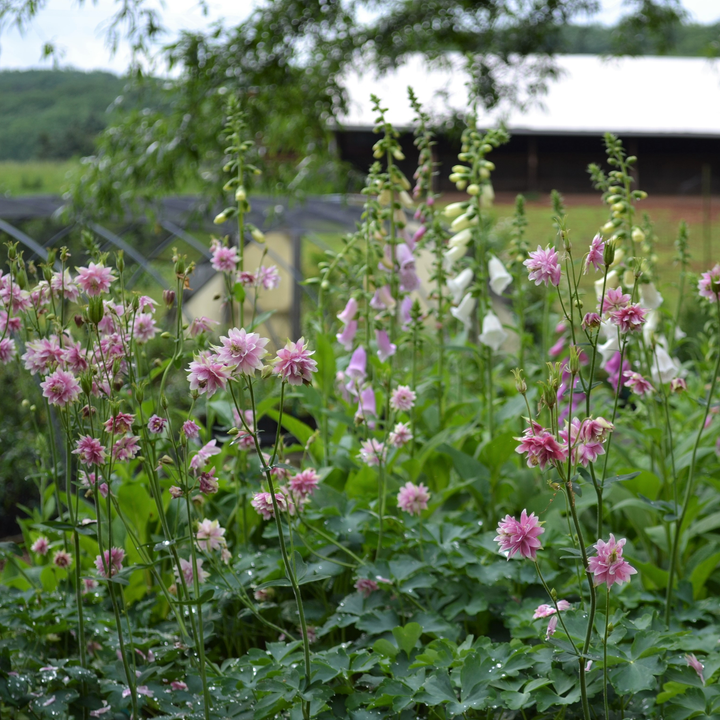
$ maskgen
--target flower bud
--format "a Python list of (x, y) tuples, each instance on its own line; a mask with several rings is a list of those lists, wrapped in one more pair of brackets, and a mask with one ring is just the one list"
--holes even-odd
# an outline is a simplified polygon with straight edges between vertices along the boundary
[(456, 183), (456, 188), (460, 191), (464, 191), (468, 184), (467, 181), (463, 179), (457, 182)]
[(93, 379), (91, 371), (84, 371), (80, 376), (80, 383), (83, 393), (87, 396), (91, 395), (93, 387)]
[(235, 197), (236, 201), (240, 202), (245, 200), (247, 196), (244, 186), (240, 185), (237, 189), (235, 193)]
[(632, 287), (634, 284), (635, 276), (632, 270), (628, 269), (623, 273), (622, 282), (626, 287)]
[(14, 261), (17, 257), (17, 243), (8, 243), (7, 247), (8, 259)]
[(596, 329), (600, 327), (601, 323), (601, 317), (596, 313), (592, 312), (586, 314), (582, 320), (582, 324), (583, 328), (588, 329)]
[(479, 169), (479, 177), (483, 180), (488, 180), (490, 177), (490, 171), (488, 168), (484, 167)]
[(479, 185), (475, 183), (472, 184), (467, 187), (467, 193), (472, 196), (476, 196), (480, 193), (481, 189)]
[(228, 219), (225, 213), (223, 212), (222, 212), (217, 215), (216, 216), (213, 221), (215, 225), (220, 225), (224, 224), (227, 220)]
[(395, 147), (392, 151), (392, 154), (395, 159), (399, 161), (406, 159), (400, 148)]
[(572, 345), (570, 346), (569, 367), (570, 373), (574, 376), (578, 374), (580, 370), (579, 358), (579, 354), (576, 346)]
[(610, 221), (601, 227), (601, 234), (603, 235), (607, 235), (613, 233), (615, 229), (615, 224), (614, 226), (613, 222)]
[(75, 325), (79, 328), (80, 328), (85, 324), (85, 320), (82, 315), (78, 314), (77, 313), (74, 317), (74, 319)]
[(260, 243), (264, 243), (266, 238), (264, 233), (256, 227), (252, 227), (250, 231), (251, 236), (255, 242)]
[(391, 203), (392, 195), (390, 189), (384, 188), (380, 193), (378, 197), (378, 201), (382, 206), (386, 206)]
[(606, 268), (610, 267), (613, 263), (615, 258), (615, 250), (614, 243), (609, 241), (605, 243), (603, 251), (603, 261)]
[(463, 213), (467, 207), (467, 202), (455, 202), (457, 203), (452, 203), (446, 206), (443, 212), (444, 216), (449, 219), (453, 219), (463, 214)]
[(641, 228), (637, 227), (634, 227), (631, 235), (633, 242), (638, 243), (642, 243), (645, 239), (645, 235)]
[(527, 385), (525, 380), (522, 376), (522, 369), (517, 368), (511, 371), (515, 378), (515, 383), (517, 392), (523, 395), (525, 395), (527, 391)]
[(52, 268), (51, 266), (47, 265), (43, 265), (42, 269), (44, 278), (48, 283), (51, 281), (53, 273)]
[(98, 325), (103, 318), (105, 310), (102, 298), (98, 296), (89, 297), (88, 318), (91, 324)]
[(121, 273), (125, 270), (124, 254), (122, 250), (117, 253), (116, 258), (116, 266), (117, 270)]
[(175, 302), (176, 294), (174, 290), (170, 289), (163, 290), (163, 300), (165, 304), (168, 309), (172, 308)]
[(184, 257), (178, 257), (175, 263), (174, 267), (174, 271), (177, 276), (183, 275), (186, 269)]

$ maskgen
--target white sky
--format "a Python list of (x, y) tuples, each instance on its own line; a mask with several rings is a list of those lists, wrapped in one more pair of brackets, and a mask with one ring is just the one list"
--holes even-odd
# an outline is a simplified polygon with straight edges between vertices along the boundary
[[(80, 6), (76, 0), (50, 0), (23, 36), (14, 28), (6, 28), (0, 36), (0, 69), (21, 69), (53, 66), (50, 61), (41, 59), (41, 49), (46, 42), (52, 42), (62, 51), (61, 66), (69, 66), (84, 70), (103, 69), (121, 73), (127, 68), (130, 55), (127, 47), (122, 47), (113, 57), (105, 43), (103, 25), (112, 14), (116, 4), (115, 0), (99, 0), (94, 4), (89, 0)], [(209, 16), (203, 16), (196, 0), (167, 0), (163, 8), (160, 0), (151, 0), (150, 4), (161, 9), (165, 26), (170, 30), (162, 42), (171, 42), (179, 30), (206, 28), (215, 20), (224, 18), (231, 23), (237, 23), (246, 17), (258, 0), (208, 0)], [(681, 0), (694, 21), (705, 23), (720, 21), (720, 0)], [(601, 0), (602, 11), (589, 20), (606, 24), (613, 24), (623, 12), (624, 0)]]

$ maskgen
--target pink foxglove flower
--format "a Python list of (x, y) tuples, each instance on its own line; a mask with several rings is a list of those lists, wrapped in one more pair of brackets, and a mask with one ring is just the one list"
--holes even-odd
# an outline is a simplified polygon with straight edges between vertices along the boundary
[(417, 275), (415, 261), (412, 252), (406, 243), (399, 243), (396, 248), (396, 257), (399, 268), (400, 291), (405, 292), (410, 292), (417, 289), (420, 285), (420, 281)]
[(406, 412), (412, 409), (416, 400), (416, 393), (408, 386), (404, 386), (400, 385), (393, 392), (390, 401), (391, 408), (397, 411), (404, 411)]
[(653, 392), (654, 388), (650, 382), (648, 381), (639, 373), (631, 371), (626, 371), (624, 374), (626, 386), (631, 388), (636, 394), (641, 395)]
[(499, 543), (501, 552), (506, 553), (508, 559), (519, 553), (522, 557), (529, 558), (535, 561), (537, 550), (541, 549), (541, 543), (538, 537), (546, 531), (541, 527), (539, 519), (532, 512), (528, 517), (527, 510), (522, 510), (520, 521), (507, 514), (498, 525), (497, 529), (498, 535), (493, 539)]
[(599, 539), (594, 546), (598, 555), (588, 558), (588, 570), (594, 574), (594, 585), (606, 584), (610, 589), (614, 583), (621, 584), (629, 581), (631, 576), (637, 572), (623, 557), (623, 548), (627, 539), (616, 541), (613, 534), (610, 534), (608, 542)]
[(360, 345), (356, 349), (351, 357), (346, 373), (350, 379), (357, 382), (361, 382), (366, 376), (367, 356), (364, 346)]
[(587, 273), (591, 264), (596, 271), (602, 269), (604, 266), (603, 254), (605, 245), (601, 235), (596, 235), (592, 241), (584, 265), (584, 273)]
[(373, 387), (369, 386), (360, 393), (358, 408), (355, 416), (356, 420), (368, 420), (369, 417), (377, 417), (376, 399)]
[(423, 511), (427, 509), (430, 496), (428, 488), (421, 483), (417, 486), (411, 482), (407, 482), (400, 490), (397, 497), (398, 508), (403, 511), (411, 515), (420, 515)]
[(63, 550), (59, 550), (54, 554), (53, 561), (56, 567), (63, 569), (69, 568), (73, 561), (72, 555)]
[(220, 361), (218, 357), (206, 351), (199, 354), (194, 361), (189, 364), (188, 368), (189, 372), (188, 377), (191, 391), (196, 391), (200, 394), (206, 394), (209, 398), (218, 390), (224, 390), (232, 371)]
[(289, 479), (289, 486), (294, 495), (301, 498), (309, 497), (316, 491), (320, 478), (314, 468), (308, 468)]
[(52, 374), (48, 375), (45, 381), (39, 384), (43, 389), (43, 396), (47, 398), (50, 404), (54, 405), (63, 406), (76, 401), (81, 392), (81, 387), (74, 375), (68, 371), (57, 369)]
[[(188, 586), (192, 586), (194, 581), (194, 573), (192, 559), (186, 560), (184, 558), (180, 558), (180, 564), (183, 577)], [(196, 561), (198, 583), (204, 583), (209, 575), (210, 574), (202, 569), (203, 564), (203, 560), (198, 558)], [(178, 579), (180, 579), (177, 568), (175, 568), (175, 574)]]
[(102, 294), (108, 292), (112, 283), (116, 278), (111, 269), (105, 267), (101, 264), (96, 264), (91, 262), (88, 267), (80, 267), (75, 269), (78, 270), (77, 283), (82, 290), (90, 297), (97, 296)]
[(338, 318), (342, 323), (347, 324), (353, 320), (354, 320), (358, 310), (358, 301), (354, 298), (350, 298), (347, 303), (343, 311), (337, 315)]
[(703, 673), (704, 667), (702, 663), (698, 660), (694, 654), (686, 654), (685, 658), (687, 665), (695, 671), (700, 679), (703, 685), (705, 685), (705, 681)]
[(343, 328), (342, 332), (336, 334), (336, 338), (339, 344), (341, 344), (345, 350), (349, 352), (352, 348), (357, 331), (358, 325), (357, 321), (351, 319)]
[(709, 271), (702, 273), (698, 286), (699, 295), (703, 297), (716, 303), (720, 297), (720, 264), (717, 264)]
[(534, 281), (537, 286), (542, 283), (558, 286), (561, 278), (561, 268), (558, 253), (548, 245), (544, 250), (539, 244), (537, 250), (529, 253), (529, 257), (522, 263), (528, 268), (529, 274), (529, 280)]
[(359, 578), (356, 582), (354, 586), (356, 590), (360, 593), (367, 599), (373, 592), (379, 589), (378, 583), (373, 580), (364, 578)]
[(30, 549), (34, 553), (39, 555), (44, 556), (48, 553), (50, 545), (49, 541), (45, 536), (40, 536), (32, 545)]
[(262, 370), (263, 366), (262, 359), (268, 352), (264, 349), (270, 339), (262, 338), (258, 333), (248, 333), (243, 329), (234, 328), (228, 331), (228, 336), (219, 338), (223, 346), (217, 350), (218, 359), (230, 368), (234, 368), (241, 373), (251, 375), (257, 370)]
[(515, 451), (520, 454), (527, 454), (528, 467), (534, 467), (539, 465), (543, 471), (548, 464), (555, 464), (564, 462), (567, 458), (567, 449), (560, 445), (553, 434), (534, 422), (532, 427), (527, 429), (522, 437), (514, 438), (521, 442)]
[(404, 331), (408, 328), (412, 320), (411, 315), (411, 310), (413, 303), (413, 298), (408, 295), (400, 302), (400, 315), (401, 327)]
[(150, 433), (157, 434), (161, 433), (167, 425), (167, 419), (161, 417), (155, 414), (149, 418), (148, 425), (148, 429)]
[(103, 424), (107, 434), (122, 435), (132, 430), (132, 424), (135, 418), (133, 414), (119, 412), (114, 416), (112, 416)]
[(388, 440), (391, 445), (397, 448), (402, 447), (411, 441), (413, 437), (410, 426), (405, 423), (397, 423), (392, 432), (389, 433)]
[(198, 524), (196, 536), (197, 544), (200, 549), (210, 552), (225, 547), (226, 543), (224, 536), (226, 531), (220, 525), (218, 520), (210, 520), (206, 518)]
[(376, 338), (378, 349), (377, 354), (381, 362), (385, 362), (387, 359), (395, 354), (397, 350), (397, 346), (393, 343), (391, 343), (388, 334), (385, 330), (376, 330)]
[(378, 466), (386, 460), (387, 450), (383, 443), (373, 438), (362, 442), (359, 457), (364, 463), (371, 467)]
[(106, 456), (104, 447), (99, 440), (90, 436), (81, 436), (76, 445), (76, 449), (72, 451), (72, 454), (78, 454), (80, 462), (86, 465), (103, 465)]
[(141, 313), (136, 316), (133, 328), (134, 328), (133, 336), (138, 344), (145, 344), (154, 338), (158, 331), (153, 315), (149, 313)]
[(296, 343), (288, 341), (285, 347), (278, 351), (273, 372), (292, 385), (298, 386), (304, 384), (311, 385), (312, 373), (317, 372), (317, 362), (310, 357), (315, 351), (309, 351), (304, 338), (300, 338)]
[(370, 307), (376, 310), (383, 310), (391, 308), (395, 303), (391, 293), (390, 285), (386, 285), (376, 290), (376, 291), (370, 302)]
[(646, 317), (647, 311), (638, 304), (633, 304), (610, 313), (610, 318), (612, 323), (617, 325), (622, 333), (632, 332), (641, 330), (643, 325), (646, 321)]
[(231, 273), (236, 271), (239, 259), (236, 247), (228, 247), (213, 239), (210, 250), (212, 255), (211, 260), (211, 264), (214, 269), (219, 272), (227, 272)]
[[(255, 494), (251, 502), (252, 506), (266, 521), (274, 517), (274, 509), (272, 501), (272, 496), (268, 491)], [(275, 498), (279, 509), (282, 513), (288, 510), (288, 503), (284, 494), (279, 491), (275, 491)]]
[(117, 575), (122, 570), (125, 553), (123, 549), (115, 547), (110, 548), (112, 549), (105, 550), (103, 554), (96, 557), (95, 564), (98, 573), (104, 577), (107, 578)]

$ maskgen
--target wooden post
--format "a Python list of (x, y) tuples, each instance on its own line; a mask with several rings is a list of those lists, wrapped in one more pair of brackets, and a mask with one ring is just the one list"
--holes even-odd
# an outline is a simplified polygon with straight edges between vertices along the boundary
[(290, 325), (293, 338), (296, 341), (301, 335), (301, 306), (303, 291), (301, 283), (303, 279), (302, 258), (302, 241), (303, 235), (302, 231), (294, 230), (291, 233), (292, 250), (293, 254), (292, 267), (293, 282), (292, 303), (290, 310)]

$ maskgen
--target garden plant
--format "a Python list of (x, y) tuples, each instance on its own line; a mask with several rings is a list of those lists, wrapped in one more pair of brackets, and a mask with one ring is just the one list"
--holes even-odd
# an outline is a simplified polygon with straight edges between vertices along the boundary
[(8, 266), (0, 278), (0, 372), (15, 372), (26, 381), (25, 413), (36, 429), (35, 505), (17, 510), (24, 541), (0, 546), (0, 718), (401, 719), (711, 718), (720, 716), (720, 556), (719, 373), (720, 264), (693, 275), (687, 230), (679, 227), (674, 285), (657, 288), (653, 225), (640, 212), (645, 193), (634, 185), (633, 165), (619, 138), (607, 134), (605, 169), (591, 165), (590, 178), (608, 209), (608, 220), (595, 237), (576, 237), (559, 195), (546, 247), (528, 247), (522, 195), (512, 218), (497, 221), (492, 209), (492, 150), (509, 139), (504, 129), (481, 130), (470, 113), (451, 178), (464, 199), (447, 204), (435, 191), (434, 141), (428, 118), (411, 92), (419, 166), (412, 181), (398, 168), (404, 153), (379, 99), (374, 98), (377, 138), (365, 188), (362, 223), (305, 283), (316, 302), (304, 315), (304, 335), (274, 349), (263, 333), (262, 296), (280, 281), (275, 266), (247, 267), (244, 247), (264, 234), (246, 221), (260, 165), (238, 101), (228, 103), (223, 164), (229, 205), (215, 219), (229, 234), (211, 240), (212, 268), (222, 276), (224, 325), (183, 312), (195, 267), (177, 252), (174, 259), (175, 288), (155, 297), (128, 291), (123, 254), (108, 256), (85, 232), (83, 249), (51, 251), (43, 263), (26, 262), (18, 246), (8, 245)]

